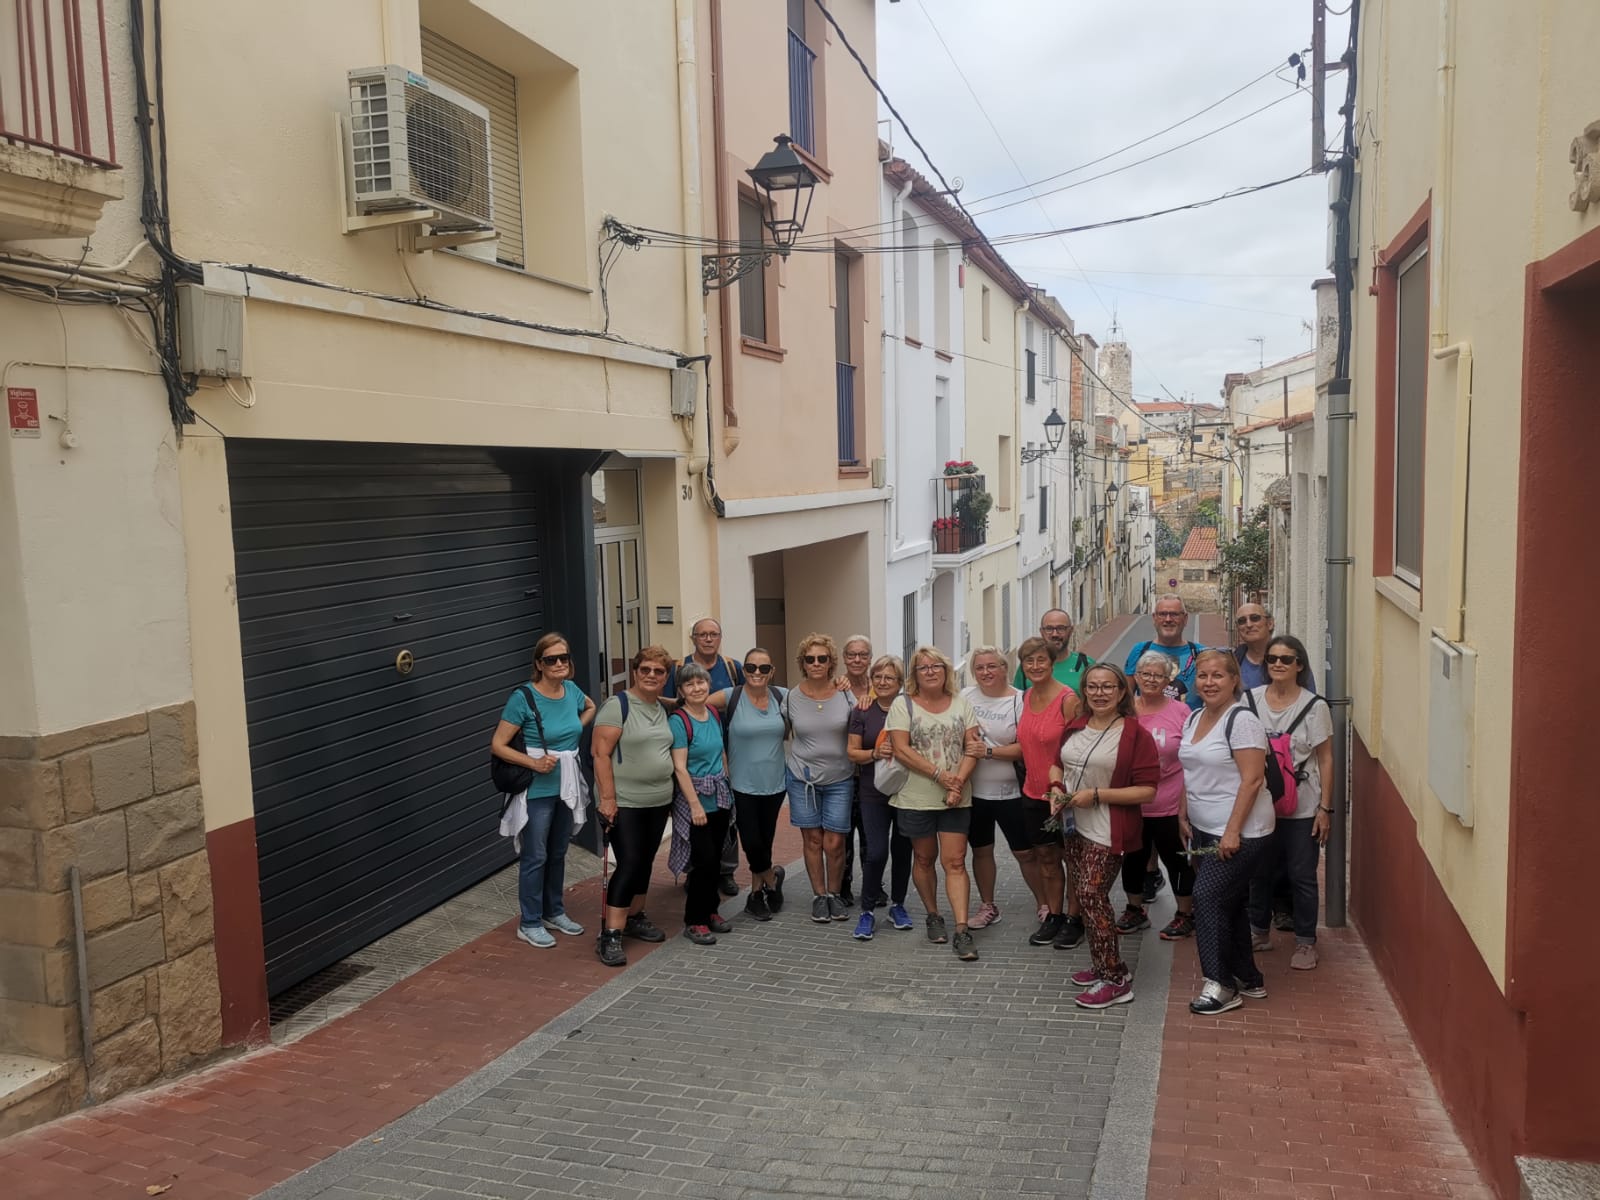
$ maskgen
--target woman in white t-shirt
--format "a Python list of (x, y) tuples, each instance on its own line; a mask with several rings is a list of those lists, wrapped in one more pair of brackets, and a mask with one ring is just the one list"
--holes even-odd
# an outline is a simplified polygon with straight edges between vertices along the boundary
[(1238, 701), (1240, 682), (1238, 663), (1229, 651), (1207, 650), (1196, 657), (1195, 686), (1203, 704), (1186, 722), (1178, 758), (1184, 770), (1185, 794), (1179, 813), (1181, 834), (1199, 853), (1193, 898), (1197, 949), (1206, 981), (1202, 993), (1189, 1004), (1192, 1012), (1203, 1015), (1219, 1014), (1241, 1006), (1240, 994), (1263, 1000), (1266, 995), (1264, 978), (1254, 961), (1247, 908), (1250, 883), (1269, 847), (1276, 820), (1271, 797), (1265, 786), (1266, 736), (1260, 720)]
[(1296, 947), (1289, 966), (1305, 971), (1317, 966), (1316, 936), (1319, 900), (1317, 873), (1320, 851), (1330, 833), (1332, 809), (1326, 802), (1333, 769), (1331, 716), (1326, 701), (1310, 689), (1311, 677), (1306, 649), (1296, 637), (1274, 636), (1265, 650), (1264, 664), (1270, 682), (1247, 693), (1246, 699), (1271, 738), (1288, 733), (1291, 757), (1297, 772), (1297, 805), (1292, 817), (1279, 817), (1270, 850), (1250, 890), (1249, 914), (1255, 950), (1270, 950), (1271, 895), (1280, 876), (1287, 879), (1292, 897)]
[(997, 829), (1003, 836), (1038, 904), (1041, 892), (1022, 810), (1023, 799), (1018, 776), (1021, 753), (1017, 732), (1023, 693), (1009, 683), (1009, 665), (1005, 652), (994, 646), (980, 646), (972, 651), (967, 667), (976, 682), (962, 692), (977, 714), (983, 750), (972, 777), (973, 792), (969, 842), (972, 858), (972, 873), (982, 902), (970, 921), (971, 929), (981, 929), (1000, 920), (1001, 914), (995, 902)]

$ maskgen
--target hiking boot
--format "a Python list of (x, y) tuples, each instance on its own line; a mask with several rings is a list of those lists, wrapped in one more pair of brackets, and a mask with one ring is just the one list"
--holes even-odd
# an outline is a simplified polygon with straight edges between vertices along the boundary
[(719, 913), (713, 912), (707, 920), (706, 925), (713, 933), (722, 934), (731, 933), (732, 927)]
[(745, 912), (757, 921), (766, 922), (772, 920), (772, 913), (767, 900), (768, 892), (764, 889), (753, 889), (747, 898)]
[(927, 938), (931, 943), (942, 944), (947, 941), (947, 928), (943, 917), (937, 913), (929, 913), (925, 920)]
[(969, 925), (971, 929), (983, 929), (1001, 920), (1001, 912), (994, 903), (984, 902), (970, 920)]
[(719, 890), (724, 897), (732, 897), (737, 895), (740, 890), (733, 873), (726, 873), (721, 875), (719, 882)]
[(573, 920), (564, 913), (553, 917), (545, 918), (544, 923), (546, 927), (568, 936), (578, 936), (584, 934), (584, 927)]
[(969, 927), (965, 928), (957, 927), (952, 944), (954, 955), (961, 961), (965, 962), (976, 961), (979, 956)]
[(629, 915), (621, 934), (649, 943), (660, 943), (665, 941), (665, 934), (652, 923), (645, 913), (641, 912)]
[(899, 931), (908, 931), (914, 929), (914, 924), (903, 904), (891, 904), (889, 908), (889, 919), (892, 927)]
[(848, 916), (847, 905), (837, 893), (827, 896), (827, 912), (830, 920), (841, 921), (846, 920)]
[(1192, 913), (1179, 912), (1173, 918), (1160, 932), (1159, 936), (1162, 940), (1175, 941), (1192, 936), (1194, 932), (1194, 922)]
[(1055, 914), (1047, 912), (1036, 931), (1028, 937), (1028, 944), (1035, 946), (1050, 946), (1061, 932), (1064, 919), (1061, 914)]
[(1117, 919), (1115, 925), (1118, 934), (1127, 935), (1148, 929), (1152, 926), (1144, 907), (1129, 904)]
[(698, 945), (707, 946), (716, 944), (717, 939), (712, 933), (709, 927), (704, 925), (691, 925), (684, 928), (682, 936)]
[(861, 913), (852, 935), (853, 939), (863, 941), (872, 940), (875, 929), (875, 917), (870, 910)]
[(1165, 885), (1165, 881), (1159, 869), (1145, 873), (1142, 899), (1145, 906), (1153, 903), (1161, 890)]
[(1083, 940), (1085, 933), (1084, 923), (1081, 916), (1065, 915), (1062, 919), (1062, 924), (1056, 937), (1052, 943), (1053, 947), (1058, 950), (1067, 950), (1077, 947)]
[(620, 967), (625, 965), (627, 961), (621, 942), (622, 930), (605, 930), (598, 936), (596, 950), (599, 960), (608, 967)]
[(551, 948), (555, 946), (557, 940), (541, 925), (519, 925), (516, 936), (521, 940), (537, 948)]
[(1207, 980), (1199, 996), (1190, 1002), (1190, 1011), (1198, 1015), (1219, 1015), (1242, 1006), (1243, 1002), (1236, 991), (1213, 981)]
[(830, 919), (828, 897), (818, 893), (813, 899), (811, 913), (811, 919), (817, 923), (828, 923)]
[(1297, 945), (1291, 958), (1290, 967), (1297, 970), (1312, 970), (1318, 965), (1318, 956), (1315, 944), (1302, 943)]

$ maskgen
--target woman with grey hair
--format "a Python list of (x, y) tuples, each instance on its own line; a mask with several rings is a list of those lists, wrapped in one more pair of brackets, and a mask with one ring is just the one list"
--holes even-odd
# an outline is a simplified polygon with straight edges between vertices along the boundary
[(977, 714), (983, 754), (972, 775), (973, 792), (969, 839), (975, 879), (981, 903), (969, 921), (972, 929), (982, 929), (1002, 919), (995, 899), (996, 869), (995, 848), (997, 829), (1004, 837), (1037, 903), (1042, 894), (1023, 812), (1023, 800), (1018, 773), (1022, 750), (1016, 739), (1023, 693), (1010, 684), (1008, 656), (996, 646), (979, 646), (970, 653), (966, 669), (975, 682), (962, 692)]
[(668, 866), (675, 874), (688, 866), (683, 936), (699, 945), (716, 944), (715, 934), (728, 932), (731, 928), (718, 912), (721, 850), (732, 814), (733, 797), (729, 786), (723, 729), (720, 717), (707, 706), (712, 683), (706, 669), (693, 662), (678, 667), (675, 680), (683, 705), (671, 714), (672, 756), (677, 791), (673, 808), (673, 841)]
[[(1161, 770), (1154, 799), (1141, 807), (1145, 847), (1159, 856), (1172, 881), (1177, 912), (1159, 935), (1169, 941), (1193, 935), (1192, 896), (1195, 874), (1191, 861), (1185, 854), (1178, 816), (1184, 785), (1183, 769), (1177, 758), (1184, 723), (1190, 712), (1185, 702), (1171, 698), (1166, 690), (1178, 672), (1178, 663), (1170, 656), (1151, 650), (1140, 656), (1135, 668), (1135, 711), (1141, 725), (1150, 733), (1158, 748)], [(1142, 852), (1125, 855), (1121, 879), (1129, 901), (1116, 924), (1119, 934), (1130, 934), (1149, 928), (1145, 885), (1149, 854)]]

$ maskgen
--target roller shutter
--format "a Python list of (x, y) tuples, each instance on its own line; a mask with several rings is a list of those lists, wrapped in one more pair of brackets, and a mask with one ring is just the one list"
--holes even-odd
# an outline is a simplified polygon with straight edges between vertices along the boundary
[[(510, 845), (496, 834), (500, 800), (487, 785), (487, 744), (507, 694), (528, 676), (530, 647), (544, 623), (541, 565), (543, 506), (533, 456), (478, 449), (230, 440), (227, 450), (268, 987), (275, 994), (386, 933), (511, 861)], [(396, 668), (402, 650), (415, 660), (409, 674)]]

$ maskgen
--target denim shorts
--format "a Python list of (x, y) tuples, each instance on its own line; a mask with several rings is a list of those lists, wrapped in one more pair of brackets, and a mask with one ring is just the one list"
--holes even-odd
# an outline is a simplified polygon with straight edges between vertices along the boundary
[(812, 784), (799, 778), (786, 769), (785, 779), (792, 826), (801, 829), (822, 828), (830, 832), (849, 834), (852, 827), (852, 803), (855, 791), (855, 781), (853, 777), (827, 784)]

